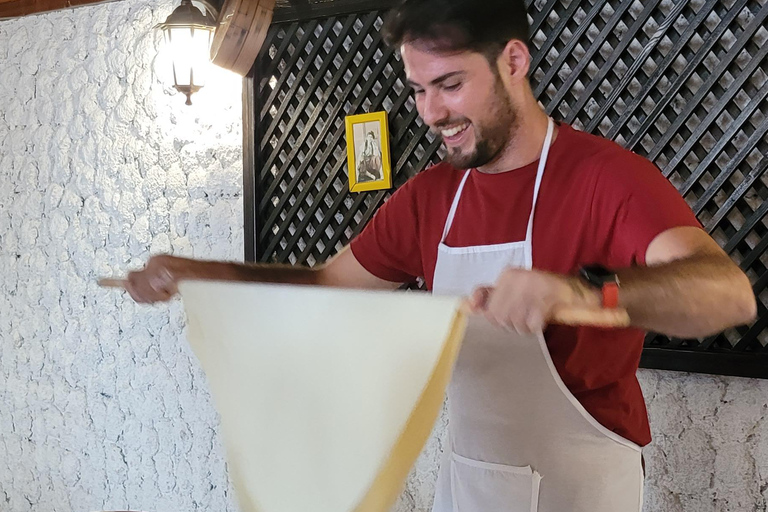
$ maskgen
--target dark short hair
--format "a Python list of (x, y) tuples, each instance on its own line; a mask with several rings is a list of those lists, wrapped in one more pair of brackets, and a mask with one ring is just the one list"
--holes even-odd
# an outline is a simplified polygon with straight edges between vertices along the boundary
[(524, 0), (400, 0), (387, 15), (382, 31), (385, 41), (391, 46), (396, 48), (405, 42), (414, 41), (426, 41), (438, 50), (453, 51), (469, 50), (483, 54), (493, 62), (511, 39), (521, 40), (528, 46), (530, 29)]

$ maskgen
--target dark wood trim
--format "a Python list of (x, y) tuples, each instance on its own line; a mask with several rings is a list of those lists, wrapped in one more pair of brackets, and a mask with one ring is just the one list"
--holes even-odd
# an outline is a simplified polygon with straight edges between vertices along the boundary
[(257, 235), (259, 228), (258, 224), (256, 186), (256, 153), (257, 149), (256, 140), (256, 118), (257, 112), (255, 88), (255, 65), (243, 79), (242, 100), (243, 117), (242, 121), (243, 137), (243, 199), (244, 221), (244, 258), (246, 262), (255, 262), (256, 256)]
[(71, 8), (83, 5), (105, 3), (116, 0), (12, 0), (10, 1), (0, 1), (0, 20), (14, 18), (57, 10)]
[[(30, 15), (87, 5), (112, 3), (118, 0), (0, 0), (0, 20), (9, 19)], [(224, 0), (206, 0), (215, 10), (220, 11)]]
[(321, 2), (309, 0), (278, 0), (273, 17), (273, 23), (283, 23), (309, 20), (318, 18), (339, 16), (372, 11), (387, 10), (397, 3), (396, 0), (337, 0)]
[(749, 352), (701, 352), (692, 350), (676, 349), (667, 349), (659, 347), (646, 347), (643, 351), (640, 364), (640, 368), (667, 370), (753, 378), (768, 378), (768, 354)]

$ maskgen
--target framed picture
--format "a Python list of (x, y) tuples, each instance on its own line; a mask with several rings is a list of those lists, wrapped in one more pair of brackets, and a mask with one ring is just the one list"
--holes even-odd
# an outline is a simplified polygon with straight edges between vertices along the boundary
[(359, 192), (392, 188), (391, 168), (389, 148), (389, 135), (386, 111), (349, 116), (345, 117), (348, 161), (349, 186), (351, 192)]

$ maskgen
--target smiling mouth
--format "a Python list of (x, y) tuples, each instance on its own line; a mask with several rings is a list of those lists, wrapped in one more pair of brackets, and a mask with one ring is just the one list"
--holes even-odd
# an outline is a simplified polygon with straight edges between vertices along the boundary
[(469, 127), (469, 123), (462, 123), (462, 124), (446, 129), (441, 130), (440, 132), (443, 137), (449, 137), (447, 138), (453, 137), (464, 131)]
[(440, 129), (439, 133), (442, 137), (445, 143), (449, 144), (453, 144), (459, 141), (467, 131), (471, 124), (466, 122), (456, 125), (452, 126), (449, 128)]

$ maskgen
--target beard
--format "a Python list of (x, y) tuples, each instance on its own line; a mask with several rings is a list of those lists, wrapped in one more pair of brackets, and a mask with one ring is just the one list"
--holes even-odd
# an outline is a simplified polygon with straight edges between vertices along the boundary
[(475, 145), (470, 151), (463, 151), (459, 148), (449, 148), (446, 159), (455, 169), (467, 169), (481, 167), (495, 160), (512, 139), (517, 127), (517, 115), (516, 110), (506, 92), (500, 78), (498, 78), (494, 88), (494, 107), (488, 117), (490, 121), (486, 122), (472, 123), (471, 126), (474, 131)]

